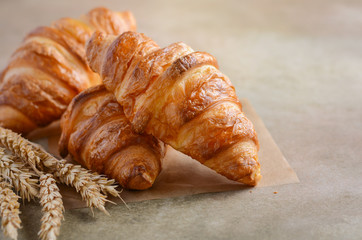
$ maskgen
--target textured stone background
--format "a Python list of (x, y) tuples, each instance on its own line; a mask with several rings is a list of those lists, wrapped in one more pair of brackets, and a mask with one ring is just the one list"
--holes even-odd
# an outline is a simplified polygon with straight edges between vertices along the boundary
[[(267, 188), (260, 188), (244, 191), (197, 195), (172, 199), (156, 200), (130, 204), (131, 211), (121, 205), (108, 207), (111, 217), (96, 212), (94, 219), (89, 209), (70, 210), (66, 212), (59, 239), (276, 239), (362, 239), (362, 233), (362, 23), (362, 1), (339, 1), (315, 0), (293, 1), (286, 0), (264, 1), (159, 1), (44, 1), (1, 1), (0, 3), (0, 68), (4, 67), (10, 55), (28, 31), (39, 25), (45, 25), (58, 18), (66, 16), (76, 17), (94, 7), (103, 5), (114, 10), (130, 10), (134, 12), (140, 31), (153, 38), (162, 46), (177, 41), (184, 41), (195, 49), (209, 52), (217, 57), (222, 71), (228, 75), (236, 87), (239, 96), (248, 98), (262, 118), (284, 154), (300, 178), (301, 183)], [(35, 239), (40, 225), (40, 207), (36, 204), (27, 204), (21, 209), (24, 228), (19, 232), (19, 239)]]

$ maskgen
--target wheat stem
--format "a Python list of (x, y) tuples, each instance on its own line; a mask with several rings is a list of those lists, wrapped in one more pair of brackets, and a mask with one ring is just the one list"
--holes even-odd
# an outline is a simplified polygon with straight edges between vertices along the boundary
[(20, 212), (19, 209), (20, 205), (18, 201), (19, 197), (11, 189), (11, 184), (4, 182), (0, 177), (0, 212), (2, 224), (2, 227), (4, 235), (9, 237), (12, 239), (17, 239), (17, 231), (21, 226), (21, 221), (19, 217)]
[(59, 163), (57, 165), (57, 169), (55, 172), (55, 176), (63, 183), (67, 185), (73, 186), (76, 190), (76, 191), (80, 193), (82, 197), (86, 202), (88, 207), (92, 208), (95, 207), (99, 209), (105, 213), (108, 214), (104, 206), (106, 201), (109, 201), (106, 199), (106, 195), (101, 194), (101, 187), (91, 179), (92, 175), (89, 171), (84, 169), (78, 165), (75, 165), (68, 163), (64, 160), (59, 160)]
[(105, 194), (109, 194), (116, 197), (120, 197), (119, 193), (116, 189), (117, 186), (114, 179), (109, 179), (106, 177), (94, 172), (93, 173), (79, 165), (76, 165), (69, 163), (64, 159), (59, 160), (47, 152), (40, 146), (36, 144), (32, 143), (34, 150), (36, 153), (47, 167), (50, 168), (52, 173), (57, 173), (57, 175), (61, 175), (62, 178), (72, 179), (76, 177), (81, 175), (83, 178), (87, 178), (99, 186), (101, 191)]
[(41, 229), (38, 234), (42, 240), (55, 240), (60, 232), (60, 226), (63, 219), (63, 215), (64, 209), (62, 198), (55, 180), (51, 174), (43, 174), (40, 178), (40, 204), (42, 205), (42, 209), (43, 215), (41, 219), (42, 224), (41, 225)]
[(44, 167), (39, 158), (34, 151), (31, 143), (27, 140), (23, 138), (18, 134), (14, 132), (11, 131), (11, 130), (0, 127), (0, 145), (4, 146), (6, 148), (10, 151), (15, 155), (20, 158), (25, 162), (28, 163), (37, 174), (40, 175), (40, 170), (41, 172), (44, 168)]
[(34, 171), (28, 167), (23, 163), (20, 162), (21, 160), (14, 156), (6, 153), (5, 149), (0, 147), (0, 174), (5, 181), (9, 182), (20, 195), (23, 200), (27, 199), (29, 201), (37, 197), (38, 195), (38, 179), (33, 177), (37, 176)]
[(59, 181), (75, 188), (86, 202), (88, 207), (92, 208), (95, 207), (108, 214), (105, 208), (105, 202), (110, 202), (105, 194), (110, 194), (119, 198), (119, 192), (115, 189), (114, 180), (110, 180), (96, 173), (92, 173), (88, 170), (81, 167), (81, 166), (68, 163), (64, 160), (59, 160), (47, 152), (40, 146), (23, 138), (18, 134), (6, 129), (0, 127), (0, 145), (4, 146), (24, 161), (28, 163), (39, 176), (42, 175), (42, 171), (53, 174)]

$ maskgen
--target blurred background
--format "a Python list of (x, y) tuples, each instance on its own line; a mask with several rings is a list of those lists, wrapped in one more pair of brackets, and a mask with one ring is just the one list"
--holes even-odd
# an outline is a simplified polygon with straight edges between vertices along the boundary
[[(177, 41), (184, 41), (196, 50), (206, 51), (216, 56), (222, 70), (234, 83), (240, 97), (249, 97), (257, 107), (267, 104), (272, 108), (262, 111), (284, 110), (278, 109), (278, 102), (283, 98), (283, 108), (293, 109), (294, 113), (301, 114), (309, 111), (310, 107), (317, 108), (319, 103), (327, 103), (321, 111), (331, 111), (340, 98), (344, 98), (351, 106), (362, 89), (360, 72), (362, 44), (360, 40), (362, 33), (362, 1), (316, 1), (312, 0), (298, 1), (279, 0), (275, 1), (260, 0), (256, 1), (217, 1), (213, 0), (151, 1), (96, 1), (51, 1), (33, 0), (29, 1), (9, 0), (2, 0), (0, 11), (0, 32), (1, 36), (0, 57), (0, 66), (4, 67), (11, 54), (29, 31), (40, 25), (46, 25), (60, 17), (77, 17), (95, 6), (104, 6), (116, 10), (131, 10), (135, 15), (138, 25), (138, 30), (153, 38), (161, 47)], [(268, 92), (268, 98), (258, 96)]]
[[(114, 10), (131, 10), (135, 15), (139, 30), (152, 38), (162, 47), (174, 42), (183, 41), (196, 50), (209, 52), (217, 58), (221, 69), (232, 81), (240, 98), (248, 98), (255, 108), (300, 179), (300, 184), (258, 189), (252, 197), (239, 193), (213, 194), (169, 200), (160, 200), (132, 205), (133, 212), (128, 212), (122, 207), (111, 208), (122, 213), (124, 218), (117, 219), (121, 224), (104, 226), (102, 231), (107, 231), (116, 226), (128, 237), (146, 238), (139, 228), (159, 230), (158, 237), (163, 239), (170, 235), (164, 233), (167, 220), (178, 215), (190, 220), (176, 219), (171, 230), (174, 238), (197, 239), (201, 238), (238, 239), (241, 235), (258, 239), (291, 239), (285, 236), (291, 236), (295, 239), (315, 238), (322, 239), (360, 239), (362, 226), (362, 179), (362, 106), (362, 1), (345, 1), (309, 0), (297, 1), (283, 0), (217, 1), (213, 0), (147, 1), (96, 0), (90, 1), (0, 0), (0, 69), (4, 68), (10, 56), (27, 32), (41, 25), (46, 25), (60, 17), (76, 17), (97, 6), (104, 6)], [(82, 209), (67, 213), (63, 228), (71, 229), (75, 222), (85, 231), (96, 232), (79, 215)], [(95, 220), (86, 220), (98, 225), (107, 218), (99, 215)], [(141, 225), (127, 225), (127, 221), (134, 219), (134, 215), (138, 216), (136, 223)], [(23, 209), (25, 216), (32, 216), (32, 205), (29, 210)], [(73, 235), (62, 229), (64, 239)], [(279, 191), (277, 196), (270, 196), (271, 191)]]

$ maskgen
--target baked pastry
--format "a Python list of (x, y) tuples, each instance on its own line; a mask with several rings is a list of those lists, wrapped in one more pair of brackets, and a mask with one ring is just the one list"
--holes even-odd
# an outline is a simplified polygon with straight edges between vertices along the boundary
[(136, 132), (151, 134), (165, 143), (197, 160), (201, 163), (230, 179), (250, 185), (256, 185), (261, 176), (257, 153), (259, 146), (257, 135), (252, 124), (246, 117), (242, 111), (242, 106), (229, 79), (218, 70), (218, 66), (215, 58), (206, 52), (196, 52), (182, 42), (172, 44), (164, 48), (159, 48), (154, 41), (140, 33), (126, 32), (118, 36), (108, 35), (96, 31), (88, 42), (86, 53), (91, 69), (100, 74), (106, 88), (113, 92), (118, 102), (123, 106), (125, 114)]
[(110, 34), (119, 34), (125, 31), (134, 31), (136, 27), (134, 18), (130, 12), (114, 12), (104, 8), (95, 8), (79, 19), (65, 18), (55, 21), (50, 26), (37, 28), (28, 34), (19, 48), (14, 52), (7, 66), (0, 75), (0, 126), (10, 129), (19, 133), (27, 133), (36, 128), (47, 125), (55, 120), (59, 119), (73, 97), (83, 90), (100, 83), (99, 76), (91, 71), (86, 63), (85, 52), (85, 44), (95, 30), (100, 30)]
[(164, 144), (151, 135), (143, 134), (137, 134), (133, 132), (132, 127), (125, 115), (121, 106), (116, 100), (113, 94), (107, 91), (103, 85), (99, 85), (85, 90), (74, 98), (61, 118), (61, 127), (62, 131), (61, 138), (59, 142), (59, 149), (62, 157), (66, 157), (69, 153), (75, 161), (90, 169), (99, 173), (103, 173), (118, 181), (121, 186), (128, 189), (135, 189), (140, 190), (150, 188), (161, 171), (161, 161), (165, 153), (165, 149)]

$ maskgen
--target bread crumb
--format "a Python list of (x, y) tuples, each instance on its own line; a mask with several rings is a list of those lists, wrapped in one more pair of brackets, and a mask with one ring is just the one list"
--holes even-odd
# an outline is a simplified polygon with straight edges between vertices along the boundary
[(249, 192), (252, 193), (251, 189)]
[(279, 192), (275, 191), (274, 194), (277, 194)]

